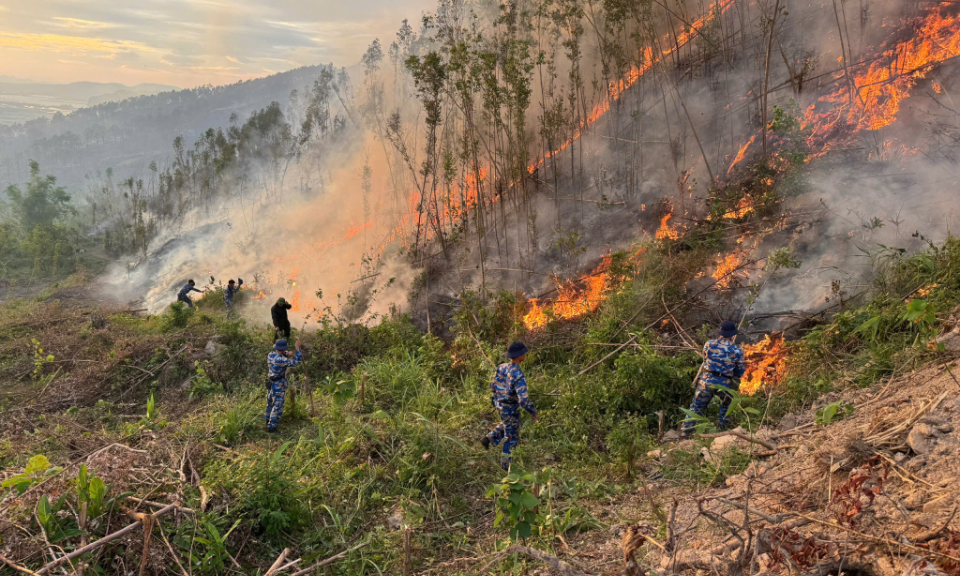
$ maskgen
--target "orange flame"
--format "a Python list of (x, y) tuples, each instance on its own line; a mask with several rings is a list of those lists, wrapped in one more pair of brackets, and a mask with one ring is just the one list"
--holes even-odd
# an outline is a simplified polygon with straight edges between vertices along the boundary
[(659, 240), (663, 240), (667, 239), (672, 240), (678, 240), (680, 233), (674, 228), (668, 225), (668, 221), (673, 217), (672, 211), (663, 216), (661, 220), (661, 226), (656, 232), (656, 238)]
[(768, 389), (779, 384), (787, 372), (787, 363), (789, 356), (789, 349), (785, 344), (781, 334), (766, 335), (764, 340), (754, 345), (744, 345), (745, 361), (747, 365), (747, 370), (740, 382), (739, 393), (749, 396), (754, 396), (762, 387)]
[[(724, 288), (728, 288), (735, 279), (739, 268), (742, 264), (742, 254), (736, 252), (732, 252), (724, 257), (718, 262), (715, 270), (712, 275), (719, 287)], [(749, 275), (745, 272), (742, 273)]]
[(372, 223), (368, 221), (361, 225), (357, 226), (351, 225), (343, 239), (346, 240), (354, 237), (358, 235), (365, 230), (369, 229), (371, 227)]
[[(853, 82), (841, 81), (837, 91), (820, 99), (820, 101), (838, 104), (833, 110), (817, 113), (814, 104), (806, 110), (804, 125), (813, 127), (813, 132), (808, 141), (812, 148), (822, 150), (816, 154), (821, 155), (839, 141), (846, 140), (860, 130), (878, 130), (894, 122), (902, 101), (909, 98), (912, 88), (932, 70), (937, 64), (960, 55), (960, 15), (946, 16), (942, 8), (936, 6), (920, 22), (918, 33), (907, 40), (898, 43), (870, 65), (865, 71), (853, 74)], [(838, 137), (844, 132), (848, 133), (846, 138)]]
[(291, 310), (295, 312), (300, 312), (300, 289), (296, 289), (293, 296), (289, 303), (290, 303), (292, 307)]
[(743, 218), (754, 211), (754, 206), (752, 198), (748, 196), (744, 196), (739, 201), (736, 208), (726, 212), (723, 216), (724, 219), (739, 219)]
[(613, 259), (607, 255), (592, 274), (581, 277), (580, 281), (586, 285), (581, 289), (573, 282), (562, 284), (558, 283), (558, 297), (552, 302), (540, 303), (537, 298), (530, 301), (531, 309), (522, 319), (525, 326), (529, 331), (544, 327), (553, 319), (573, 319), (581, 317), (596, 310), (600, 303), (605, 300), (614, 280), (608, 270)]
[(736, 156), (729, 167), (727, 173), (728, 176), (732, 174), (735, 166), (743, 160), (749, 147), (755, 142), (757, 136), (755, 133), (739, 150)]

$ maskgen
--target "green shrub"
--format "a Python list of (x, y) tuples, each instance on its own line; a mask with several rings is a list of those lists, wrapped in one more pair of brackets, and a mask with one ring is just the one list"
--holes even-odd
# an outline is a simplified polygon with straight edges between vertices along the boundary
[(171, 303), (167, 312), (163, 317), (163, 321), (161, 325), (163, 332), (168, 332), (186, 327), (194, 313), (194, 309), (187, 306), (185, 303), (177, 301), (178, 302)]
[(235, 512), (254, 519), (258, 528), (268, 537), (279, 538), (282, 533), (298, 529), (304, 525), (308, 517), (308, 510), (300, 499), (299, 472), (284, 455), (291, 443), (287, 442), (275, 451), (258, 453), (245, 457), (237, 465), (230, 465), (215, 461), (210, 468), (209, 475), (212, 481), (230, 490), (237, 502)]

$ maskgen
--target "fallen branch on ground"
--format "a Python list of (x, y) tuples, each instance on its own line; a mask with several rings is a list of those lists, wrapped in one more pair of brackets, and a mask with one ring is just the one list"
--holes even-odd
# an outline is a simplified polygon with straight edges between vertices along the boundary
[(6, 565), (13, 569), (23, 573), (32, 575), (36, 575), (37, 573), (30, 570), (11, 561), (2, 555), (0, 555), (0, 562), (2, 562)]
[(284, 548), (279, 556), (265, 574), (264, 576), (271, 576), (277, 572), (290, 552), (290, 548)]
[(350, 553), (366, 546), (369, 545), (369, 542), (365, 542), (347, 550), (341, 552), (309, 567), (293, 574), (290, 576), (304, 576), (315, 571), (316, 569), (332, 563), (346, 557)]
[[(100, 547), (108, 543), (116, 540), (132, 532), (136, 529), (143, 523), (139, 520), (96, 541), (48, 563), (35, 573), (41, 575), (62, 564)], [(178, 508), (175, 504), (170, 504), (152, 515), (154, 519)]]
[(946, 520), (942, 524), (935, 528), (921, 534), (917, 536), (914, 540), (915, 543), (925, 543), (939, 536), (949, 525), (957, 513), (958, 509), (958, 505), (955, 504), (952, 511)]
[[(171, 504), (154, 502), (131, 496), (128, 496), (127, 499), (128, 499), (146, 506), (157, 508), (164, 508)], [(195, 514), (195, 511), (192, 509), (173, 504), (179, 511), (190, 514)]]

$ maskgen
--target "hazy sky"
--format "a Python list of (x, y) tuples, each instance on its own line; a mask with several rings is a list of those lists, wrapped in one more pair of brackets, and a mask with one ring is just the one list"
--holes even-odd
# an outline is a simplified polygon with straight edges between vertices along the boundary
[(434, 8), (436, 0), (0, 0), (0, 75), (60, 83), (79, 81), (118, 82), (130, 85), (151, 82), (187, 87), (203, 84), (221, 84), (270, 74), (304, 65), (330, 63), (347, 66), (355, 63), (372, 40), (378, 36), (386, 47), (392, 41), (402, 19), (407, 17), (417, 29), (421, 13)]

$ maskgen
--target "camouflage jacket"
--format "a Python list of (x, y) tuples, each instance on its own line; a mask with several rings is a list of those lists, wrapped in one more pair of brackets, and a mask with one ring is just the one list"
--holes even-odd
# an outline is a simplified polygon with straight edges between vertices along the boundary
[(715, 385), (730, 386), (732, 380), (741, 378), (746, 370), (743, 349), (737, 344), (726, 338), (721, 337), (708, 341), (703, 348), (704, 359), (703, 368), (700, 379), (700, 384), (704, 386)]
[(490, 386), (493, 394), (493, 401), (498, 408), (502, 405), (514, 405), (518, 404), (532, 415), (537, 415), (537, 409), (528, 394), (527, 384), (524, 375), (517, 364), (510, 362), (501, 364), (497, 369), (495, 377)]
[(303, 362), (302, 352), (297, 350), (294, 358), (289, 358), (277, 351), (270, 352), (267, 359), (268, 365), (268, 377), (272, 383), (286, 383), (286, 368), (297, 366)]

